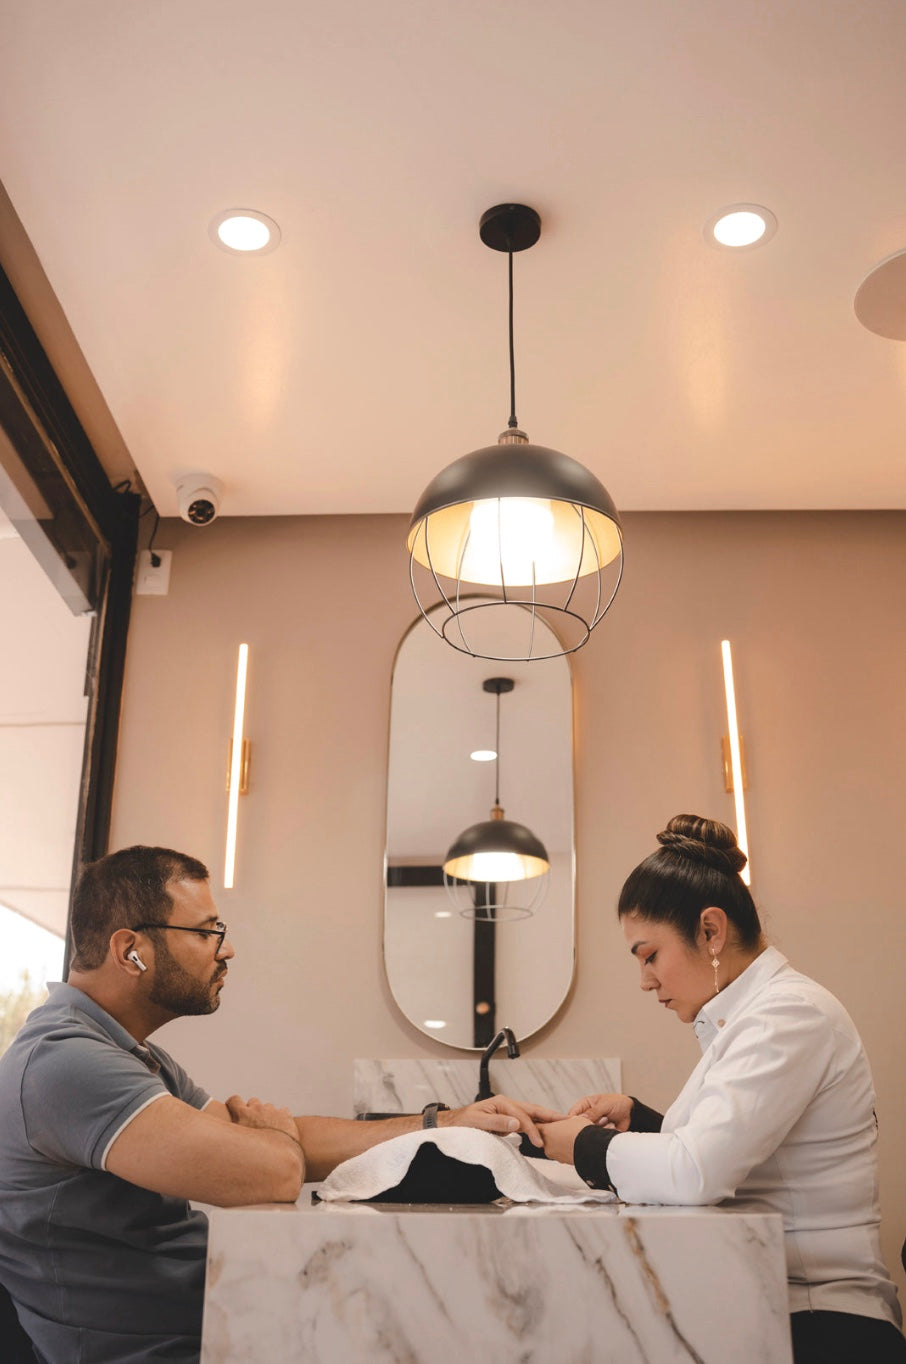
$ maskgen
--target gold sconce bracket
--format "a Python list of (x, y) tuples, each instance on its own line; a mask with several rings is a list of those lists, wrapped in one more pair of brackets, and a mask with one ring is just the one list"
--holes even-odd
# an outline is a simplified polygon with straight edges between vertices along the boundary
[[(731, 746), (729, 736), (721, 736), (721, 748), (724, 784), (726, 793), (734, 793)], [(742, 781), (743, 790), (748, 790), (748, 782), (745, 747), (741, 734), (739, 738)]]
[[(244, 795), (248, 793), (249, 770), (251, 749), (250, 740), (243, 738), (242, 743), (239, 776), (239, 794)], [(229, 794), (233, 757), (233, 739), (229, 741), (228, 760), (225, 789)]]

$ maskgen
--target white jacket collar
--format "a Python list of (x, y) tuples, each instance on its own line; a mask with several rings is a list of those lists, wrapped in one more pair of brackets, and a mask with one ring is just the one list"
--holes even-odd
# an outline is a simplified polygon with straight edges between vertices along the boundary
[(765, 983), (787, 964), (787, 960), (775, 947), (767, 947), (738, 977), (704, 1004), (695, 1019), (692, 1026), (704, 1054), (719, 1031), (749, 1004)]

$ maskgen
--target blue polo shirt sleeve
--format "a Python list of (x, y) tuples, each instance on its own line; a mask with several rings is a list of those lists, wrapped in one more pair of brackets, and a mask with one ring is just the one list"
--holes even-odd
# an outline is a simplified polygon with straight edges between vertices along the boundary
[(160, 1047), (149, 1043), (148, 1049), (161, 1067), (161, 1078), (170, 1093), (198, 1110), (202, 1110), (210, 1101), (211, 1097), (208, 1092), (194, 1082), (182, 1066)]
[(106, 1155), (114, 1139), (144, 1107), (171, 1092), (161, 1075), (154, 1074), (140, 1059), (118, 1046), (87, 1036), (58, 1038), (45, 1037), (34, 1048), (22, 1075), (21, 1090), (22, 1113), (28, 1142), (35, 1151), (57, 1164), (103, 1169)]

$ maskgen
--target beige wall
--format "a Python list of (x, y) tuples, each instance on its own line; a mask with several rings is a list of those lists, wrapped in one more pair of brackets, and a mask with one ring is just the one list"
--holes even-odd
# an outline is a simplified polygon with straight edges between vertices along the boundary
[[(627, 569), (616, 605), (575, 661), (578, 965), (574, 989), (555, 1021), (525, 1047), (538, 1055), (618, 1055), (626, 1087), (657, 1106), (667, 1105), (697, 1058), (694, 1037), (640, 993), (612, 908), (622, 877), (654, 846), (653, 835), (673, 813), (691, 811), (733, 820), (732, 798), (723, 791), (718, 741), (725, 730), (719, 640), (732, 638), (749, 770), (748, 803), (754, 891), (774, 943), (842, 998), (863, 1034), (878, 1084), (886, 1256), (903, 1284), (898, 1254), (906, 1229), (903, 967), (906, 955), (903, 881), (906, 635), (906, 513), (627, 515)], [(398, 639), (412, 619), (402, 517), (221, 520), (202, 530), (167, 521), (157, 543), (175, 550), (169, 598), (137, 598), (130, 641), (112, 847), (142, 840), (174, 845), (208, 860), (221, 886), (225, 805), (224, 780), (237, 644), (252, 646), (247, 732), (253, 743), (252, 789), (242, 806), (236, 890), (218, 894), (237, 949), (222, 1009), (212, 1019), (179, 1021), (160, 1037), (214, 1093), (253, 1092), (301, 1110), (350, 1114), (353, 1057), (450, 1054), (406, 1023), (389, 996), (381, 961), (381, 881), (390, 672)]]

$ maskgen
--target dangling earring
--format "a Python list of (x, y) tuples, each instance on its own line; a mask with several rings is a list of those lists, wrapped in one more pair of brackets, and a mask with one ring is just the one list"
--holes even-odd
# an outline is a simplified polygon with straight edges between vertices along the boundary
[(720, 962), (713, 949), (711, 949), (711, 954), (712, 966), (714, 970), (714, 991), (715, 995), (720, 992), (720, 987), (718, 981), (718, 970)]

